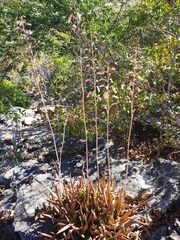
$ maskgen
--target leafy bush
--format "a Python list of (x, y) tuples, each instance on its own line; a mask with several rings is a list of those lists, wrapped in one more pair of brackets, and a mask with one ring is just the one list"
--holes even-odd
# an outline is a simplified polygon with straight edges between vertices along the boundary
[(19, 85), (15, 83), (11, 82), (7, 80), (1, 80), (0, 83), (0, 93), (1, 91), (0, 100), (0, 113), (4, 113), (13, 106), (25, 107), (25, 108), (30, 106), (30, 98), (24, 93)]
[[(90, 139), (94, 131), (94, 100), (93, 77), (90, 40), (93, 42), (97, 85), (98, 129), (103, 136), (106, 126), (106, 102), (103, 96), (109, 86), (110, 102), (110, 132), (113, 138), (114, 134), (126, 136), (129, 125), (129, 113), (130, 109), (129, 100), (129, 84), (131, 79), (126, 76), (132, 68), (132, 64), (130, 60), (133, 51), (137, 46), (139, 50), (139, 60), (142, 67), (138, 74), (142, 81), (135, 80), (139, 92), (135, 99), (136, 116), (150, 114), (159, 111), (163, 116), (159, 121), (161, 130), (166, 132), (165, 137), (165, 143), (171, 142), (171, 135), (177, 130), (175, 129), (169, 134), (169, 124), (173, 124), (179, 114), (179, 110), (173, 111), (174, 104), (179, 104), (179, 29), (179, 2), (177, 0), (172, 12), (165, 1), (156, 2), (152, 0), (135, 1), (132, 6), (129, 0), (119, 4), (115, 1), (106, 5), (104, 0), (84, 1), (73, 2), (68, 0), (64, 2), (54, 0), (50, 5), (48, 1), (34, 1), (23, 4), (16, 0), (4, 2), (0, 8), (2, 25), (1, 29), (3, 33), (0, 40), (0, 45), (3, 50), (1, 56), (4, 64), (0, 70), (3, 73), (7, 64), (6, 74), (12, 78), (9, 73), (12, 68), (17, 73), (17, 77), (22, 81), (22, 74), (26, 76), (30, 67), (27, 55), (28, 44), (30, 51), (32, 45), (36, 47), (36, 61), (42, 52), (50, 59), (51, 79), (47, 81), (41, 78), (47, 101), (53, 96), (69, 114), (67, 125), (67, 131), (75, 135), (82, 135), (83, 127), (82, 123), (81, 90), (79, 67), (80, 51), (82, 51), (83, 77), (85, 92), (85, 101), (87, 118), (88, 132)], [(24, 29), (18, 32), (16, 27), (19, 16), (16, 9), (21, 9), (20, 14), (26, 15), (23, 19)], [(64, 127), (63, 118), (57, 118), (58, 112), (51, 119), (56, 128)], [(111, 73), (111, 82), (108, 87), (106, 75), (98, 74), (106, 69), (111, 69), (116, 68)], [(81, 24), (76, 26), (75, 16), (72, 22), (67, 20), (69, 15), (76, 16), (76, 12), (80, 12)], [(47, 12), (52, 12), (47, 18)], [(31, 23), (27, 24), (26, 19)], [(77, 32), (77, 27), (81, 28)]]

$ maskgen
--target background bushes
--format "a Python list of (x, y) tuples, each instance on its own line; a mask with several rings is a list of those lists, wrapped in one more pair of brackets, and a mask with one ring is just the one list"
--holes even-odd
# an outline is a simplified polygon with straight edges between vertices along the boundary
[[(174, 8), (169, 7), (166, 1), (142, 0), (144, 1), (125, 1), (121, 2), (100, 0), (86, 1), (63, 1), (53, 0), (50, 4), (47, 0), (39, 1), (23, 2), (19, 0), (5, 1), (0, 6), (2, 34), (0, 38), (1, 58), (3, 63), (0, 69), (1, 79), (8, 79), (13, 84), (15, 93), (18, 84), (23, 87), (31, 87), (36, 92), (36, 88), (32, 86), (32, 61), (38, 75), (38, 79), (46, 101), (58, 105), (51, 116), (52, 125), (61, 132), (68, 115), (67, 126), (67, 131), (71, 134), (82, 136), (83, 129), (82, 116), (81, 87), (80, 83), (79, 62), (80, 51), (82, 50), (83, 79), (85, 88), (85, 101), (89, 139), (95, 133), (94, 124), (93, 76), (90, 46), (90, 41), (94, 43), (95, 71), (97, 83), (98, 125), (101, 136), (105, 134), (106, 122), (106, 101), (103, 97), (108, 88), (110, 99), (110, 132), (112, 137), (122, 135), (126, 139), (129, 126), (131, 85), (134, 71), (136, 75), (134, 79), (135, 89), (134, 104), (136, 121), (141, 121), (142, 116), (156, 114), (160, 116), (152, 124), (162, 132), (164, 144), (179, 145), (175, 140), (179, 131), (179, 125), (175, 124), (180, 114), (179, 106), (180, 102), (180, 81), (179, 22), (180, 18), (179, 13), (180, 2), (176, 1)], [(29, 105), (23, 96), (14, 94), (9, 100), (17, 99), (11, 104)], [(80, 33), (75, 30), (77, 11), (80, 15), (82, 24)], [(136, 64), (134, 58), (134, 50), (138, 51)], [(7, 103), (4, 96), (2, 100), (4, 107)], [(33, 50), (30, 56), (29, 49)], [(72, 15), (71, 21), (67, 20)], [(23, 17), (23, 21), (18, 20)]]
[(17, 83), (11, 82), (7, 80), (0, 80), (0, 93), (1, 91), (0, 100), (0, 113), (6, 113), (7, 110), (11, 108), (11, 106), (17, 106), (26, 108), (29, 107), (31, 102), (29, 97), (23, 92), (21, 88)]

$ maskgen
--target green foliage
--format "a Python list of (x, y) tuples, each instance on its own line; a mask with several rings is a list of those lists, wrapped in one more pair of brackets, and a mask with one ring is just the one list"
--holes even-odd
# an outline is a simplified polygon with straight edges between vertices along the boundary
[(33, 37), (37, 39), (36, 44), (36, 51), (43, 51), (53, 55), (54, 51), (61, 53), (65, 48), (68, 52), (68, 42), (62, 41), (63, 37), (59, 33), (59, 29), (61, 29), (61, 32), (68, 34), (68, 29), (67, 18), (70, 13), (69, 6), (71, 1), (60, 1), (54, 0), (50, 2), (48, 1), (27, 1), (13, 0), (11, 1), (5, 1), (0, 4), (0, 28), (1, 32), (0, 41), (0, 48), (1, 50), (0, 57), (3, 61), (3, 64), (0, 69), (2, 76), (5, 76), (11, 68), (15, 68), (18, 63), (25, 61), (22, 57), (20, 46), (18, 40), (20, 34), (17, 30), (17, 20), (22, 16), (26, 17), (27, 22), (31, 22), (31, 31), (33, 31)]
[[(81, 9), (82, 13), (81, 17), (82, 25), (81, 33), (76, 30), (76, 13), (72, 19), (72, 31), (70, 41), (76, 54), (71, 56), (56, 58), (61, 60), (56, 66), (56, 71), (53, 81), (53, 86), (58, 92), (59, 98), (65, 97), (67, 103), (72, 106), (66, 105), (69, 116), (67, 124), (67, 131), (75, 135), (82, 136), (83, 128), (82, 121), (81, 96), (81, 92), (79, 76), (79, 58), (80, 48), (83, 48), (83, 76), (86, 90), (85, 95), (85, 100), (87, 119), (88, 133), (90, 138), (95, 133), (94, 124), (94, 104), (92, 59), (90, 47), (90, 40), (94, 45), (94, 54), (96, 59), (95, 66), (95, 71), (97, 86), (98, 127), (100, 135), (104, 135), (106, 127), (106, 121), (107, 113), (106, 111), (107, 103), (103, 96), (108, 91), (110, 103), (110, 131), (112, 138), (121, 135), (126, 137), (129, 127), (130, 102), (131, 92), (131, 85), (134, 73), (136, 75), (133, 81), (135, 85), (134, 107), (136, 116), (141, 116), (153, 113), (160, 113), (162, 115), (157, 124), (159, 130), (167, 132), (164, 136), (164, 145), (171, 142), (170, 138), (171, 134), (167, 134), (170, 131), (169, 124), (172, 126), (180, 111), (173, 111), (173, 105), (180, 101), (178, 97), (179, 85), (179, 70), (178, 33), (179, 32), (177, 23), (180, 16), (177, 15), (178, 1), (174, 12), (163, 2), (157, 4), (152, 1), (141, 1), (141, 4), (132, 7), (124, 8), (118, 16), (112, 8), (101, 5), (102, 1), (98, 1), (98, 5), (96, 11), (90, 10), (89, 4), (85, 2), (77, 8)], [(132, 61), (134, 48), (139, 50), (138, 58), (135, 64)], [(107, 11), (110, 13), (105, 16), (99, 13)], [(107, 74), (109, 74), (110, 85), (108, 85)], [(63, 126), (60, 122), (56, 121), (57, 126)], [(97, 4), (97, 2), (90, 3), (90, 5)], [(92, 40), (90, 36), (93, 32)], [(73, 109), (79, 109), (77, 112)]]
[(127, 197), (125, 199), (126, 193), (122, 188), (118, 189), (112, 179), (108, 183), (104, 177), (93, 185), (90, 179), (86, 179), (82, 178), (78, 181), (71, 179), (68, 184), (64, 184), (62, 193), (58, 187), (58, 185), (55, 185), (55, 193), (51, 192), (48, 196), (48, 203), (44, 208), (40, 209), (39, 217), (45, 219), (46, 221), (50, 220), (54, 222), (54, 227), (50, 233), (48, 234), (41, 233), (41, 235), (50, 239), (123, 239), (121, 240), (130, 239), (134, 239), (133, 237), (138, 237), (139, 233), (136, 231), (136, 227), (132, 224), (136, 222), (133, 217), (148, 201), (140, 201), (132, 207)]
[(0, 113), (6, 113), (8, 109), (11, 109), (11, 106), (28, 107), (30, 106), (30, 99), (22, 90), (18, 84), (10, 82), (11, 81), (5, 80), (1, 80), (0, 83), (0, 90), (1, 94), (0, 99)]
[[(62, 1), (54, 0), (50, 2), (45, 0), (31, 1), (24, 1), (14, 0), (12, 1), (5, 1), (0, 6), (2, 34), (0, 38), (1, 58), (4, 62), (0, 70), (2, 75), (8, 75), (11, 81), (23, 82), (23, 86), (27, 85), (28, 75), (32, 68), (27, 55), (28, 44), (35, 46), (36, 70), (39, 76), (44, 66), (51, 72), (50, 80), (40, 76), (40, 85), (45, 91), (47, 100), (52, 97), (62, 105), (61, 109), (57, 107), (51, 118), (54, 127), (61, 131), (64, 125), (64, 119), (68, 118), (67, 125), (67, 132), (80, 136), (83, 135), (81, 90), (79, 64), (80, 48), (82, 49), (83, 65), (83, 78), (85, 86), (85, 101), (89, 139), (94, 133), (94, 110), (92, 56), (90, 45), (91, 39), (94, 45), (95, 71), (97, 86), (98, 127), (100, 135), (105, 135), (107, 112), (107, 103), (103, 96), (108, 92), (110, 103), (110, 130), (111, 136), (118, 135), (126, 136), (129, 126), (130, 103), (132, 75), (127, 76), (130, 71), (134, 72), (132, 61), (134, 49), (138, 49), (138, 65), (142, 67), (137, 71), (135, 80), (136, 94), (134, 100), (135, 116), (140, 116), (160, 111), (162, 115), (158, 123), (158, 128), (165, 132), (166, 144), (177, 130), (173, 123), (179, 115), (179, 110), (174, 111), (174, 106), (180, 102), (179, 56), (179, 1), (177, 1), (173, 9), (169, 7), (165, 1), (137, 1), (132, 4), (126, 0), (124, 4), (114, 1), (108, 2), (103, 0), (83, 1)], [(31, 25), (27, 25), (27, 30), (31, 29), (30, 36), (34, 38), (33, 43), (27, 39), (27, 34), (17, 30), (17, 21), (23, 14)], [(75, 30), (77, 11), (81, 16), (81, 33)], [(64, 116), (64, 108), (69, 117), (60, 117), (62, 112)], [(101, 72), (110, 74), (110, 85), (106, 75)], [(42, 52), (48, 61), (41, 59)], [(171, 131), (168, 124), (173, 126)], [(70, 15), (74, 17), (68, 21)]]

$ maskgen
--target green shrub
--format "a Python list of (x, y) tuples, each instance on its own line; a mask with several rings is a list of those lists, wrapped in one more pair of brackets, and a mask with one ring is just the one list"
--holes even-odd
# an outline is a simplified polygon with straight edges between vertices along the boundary
[(20, 86), (16, 83), (11, 82), (7, 80), (1, 80), (0, 83), (0, 94), (1, 92), (0, 99), (0, 113), (4, 113), (12, 107), (10, 106), (14, 106), (25, 107), (23, 108), (29, 107), (31, 102), (29, 97), (23, 92)]

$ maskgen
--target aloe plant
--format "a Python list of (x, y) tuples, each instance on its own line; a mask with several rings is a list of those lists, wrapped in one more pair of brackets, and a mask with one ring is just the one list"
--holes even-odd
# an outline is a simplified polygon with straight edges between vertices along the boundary
[(58, 185), (55, 185), (55, 192), (50, 192), (47, 198), (48, 204), (41, 209), (39, 216), (47, 221), (49, 220), (53, 222), (54, 226), (49, 234), (41, 233), (40, 234), (48, 239), (90, 239), (123, 239), (121, 240), (129, 239), (133, 239), (132, 236), (140, 233), (135, 233), (136, 227), (132, 224), (137, 221), (131, 217), (138, 212), (147, 201), (140, 201), (138, 204), (135, 200), (132, 208), (132, 204), (133, 200), (126, 197), (124, 198), (124, 188), (117, 188), (115, 183), (112, 178), (108, 183), (105, 176), (93, 184), (89, 177), (88, 179), (82, 178), (78, 181), (71, 178), (69, 184), (64, 184), (62, 193), (58, 187)]

